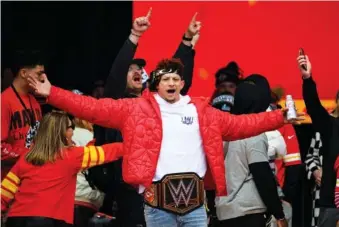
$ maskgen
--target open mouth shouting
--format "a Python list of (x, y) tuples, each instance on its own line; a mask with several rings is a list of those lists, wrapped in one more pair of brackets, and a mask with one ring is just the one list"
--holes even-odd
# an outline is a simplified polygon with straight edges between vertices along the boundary
[(174, 94), (176, 90), (174, 89), (168, 89), (167, 92), (169, 94)]
[(137, 74), (135, 75), (134, 75), (132, 79), (133, 81), (134, 82), (140, 84), (142, 84), (142, 76), (138, 74)]

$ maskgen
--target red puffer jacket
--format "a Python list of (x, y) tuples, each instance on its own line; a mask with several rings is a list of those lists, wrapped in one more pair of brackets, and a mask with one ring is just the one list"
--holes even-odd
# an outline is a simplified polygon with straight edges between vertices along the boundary
[[(49, 104), (61, 109), (77, 117), (105, 127), (115, 128), (121, 131), (123, 136), (124, 144), (123, 175), (124, 181), (130, 184), (140, 184), (146, 187), (150, 186), (154, 177), (161, 146), (162, 136), (162, 121), (159, 107), (152, 92), (144, 91), (141, 98), (112, 100), (114, 99), (101, 99), (99, 100), (89, 97), (77, 95), (73, 93), (53, 86), (48, 100)], [(232, 141), (254, 136), (264, 132), (273, 130), (282, 126), (284, 122), (283, 114), (280, 110), (271, 112), (267, 112), (256, 114), (237, 116), (217, 110), (209, 105), (208, 100), (200, 98), (192, 98), (191, 102), (195, 104), (197, 110), (201, 134), (209, 168), (216, 186), (216, 191), (218, 196), (226, 195), (226, 185), (223, 149), (223, 140)]]

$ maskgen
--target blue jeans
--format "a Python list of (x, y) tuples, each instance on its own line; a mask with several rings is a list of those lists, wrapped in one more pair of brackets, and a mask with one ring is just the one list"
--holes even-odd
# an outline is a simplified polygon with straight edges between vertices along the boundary
[(185, 215), (179, 216), (181, 215), (176, 215), (172, 213), (168, 212), (145, 205), (145, 209), (144, 210), (147, 227), (207, 227), (207, 215), (204, 205), (199, 208)]

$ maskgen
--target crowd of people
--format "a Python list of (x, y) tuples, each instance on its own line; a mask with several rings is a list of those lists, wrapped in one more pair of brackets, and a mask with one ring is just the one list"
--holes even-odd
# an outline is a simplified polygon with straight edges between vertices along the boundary
[[(201, 23), (194, 14), (172, 58), (161, 60), (149, 75), (145, 72), (146, 60), (134, 57), (139, 41), (150, 26), (151, 10), (146, 15), (135, 19), (130, 34), (114, 61), (106, 82), (98, 82), (92, 95), (86, 95), (77, 89), (66, 90), (51, 85), (46, 75), (43, 63), (38, 55), (24, 53), (20, 55), (12, 69), (14, 80), (1, 94), (1, 204), (2, 222), (6, 227), (75, 226), (163, 227), (250, 226), (272, 226), (283, 227), (292, 226), (293, 201), (296, 196), (302, 163), (298, 141), (293, 124), (299, 124), (302, 119), (301, 113), (291, 119), (287, 117), (287, 109), (279, 105), (280, 97), (273, 92), (266, 77), (259, 74), (244, 76), (237, 62), (231, 62), (215, 73), (215, 90), (209, 98), (197, 98), (187, 95), (192, 83), (194, 65), (195, 47), (200, 37)], [(305, 163), (308, 178), (315, 181), (312, 226), (331, 227), (338, 225), (339, 211), (339, 91), (336, 96), (336, 107), (331, 114), (321, 105), (312, 73), (312, 65), (307, 55), (297, 55), (296, 67), (300, 69), (303, 97), (315, 131)], [(55, 108), (48, 113), (41, 113), (41, 100)]]

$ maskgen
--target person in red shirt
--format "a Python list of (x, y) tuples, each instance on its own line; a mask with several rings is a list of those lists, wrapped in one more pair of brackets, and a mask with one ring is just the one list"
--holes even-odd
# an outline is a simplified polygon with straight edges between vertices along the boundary
[[(292, 125), (284, 125), (282, 128), (278, 129), (285, 141), (286, 145), (286, 155), (283, 156), (283, 159), (276, 159), (275, 162), (277, 170), (277, 177), (279, 185), (283, 188), (285, 196), (290, 197), (287, 199), (292, 200), (293, 197), (290, 192), (296, 192), (295, 185), (299, 180), (297, 177), (300, 175), (298, 173), (300, 169), (301, 161), (301, 157), (300, 153), (298, 140), (294, 129)], [(294, 180), (286, 178), (297, 178)], [(292, 173), (288, 173), (289, 170)], [(294, 187), (293, 188), (288, 187)], [(289, 168), (292, 167), (294, 168)], [(290, 170), (287, 169), (292, 169)]]
[(18, 52), (15, 61), (15, 65), (12, 70), (15, 77), (11, 85), (1, 93), (1, 173), (1, 180), (4, 177), (20, 155), (27, 152), (33, 138), (39, 126), (39, 122), (42, 116), (40, 105), (32, 94), (30, 94), (31, 89), (28, 85), (26, 78), (28, 74), (32, 75), (35, 78), (41, 80), (44, 73), (44, 66), (40, 59), (40, 54), (27, 52), (23, 53)]
[(43, 118), (33, 145), (30, 151), (20, 157), (20, 158), (1, 183), (1, 208), (2, 214), (8, 210), (6, 226), (11, 227), (18, 226), (22, 227), (33, 226), (38, 227), (43, 226), (56, 227), (72, 225), (73, 221), (74, 201), (77, 173), (90, 167), (113, 161), (121, 157), (123, 152), (123, 148), (122, 143), (117, 143), (100, 146), (94, 146), (76, 147), (67, 145), (66, 132), (71, 125), (71, 121), (66, 114), (55, 112), (47, 113)]

